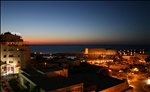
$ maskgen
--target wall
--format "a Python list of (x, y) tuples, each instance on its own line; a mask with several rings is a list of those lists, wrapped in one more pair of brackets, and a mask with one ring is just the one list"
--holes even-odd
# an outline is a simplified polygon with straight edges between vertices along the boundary
[[(129, 86), (126, 80), (125, 82), (124, 82), (120, 84), (106, 89), (99, 92), (121, 92), (126, 89), (130, 87)], [(128, 90), (128, 92), (132, 92), (132, 90)]]
[(117, 50), (113, 50), (109, 49), (107, 50), (104, 48), (85, 48), (85, 54), (87, 54), (89, 60), (90, 59), (97, 59), (102, 58), (108, 55), (116, 55), (117, 54)]
[(102, 54), (109, 55), (113, 55), (117, 54), (117, 50), (114, 50), (110, 49), (106, 50), (105, 48), (85, 48), (85, 54)]
[(79, 83), (81, 84), (77, 84), (63, 88), (58, 89), (50, 91), (47, 92), (83, 92), (83, 83)]

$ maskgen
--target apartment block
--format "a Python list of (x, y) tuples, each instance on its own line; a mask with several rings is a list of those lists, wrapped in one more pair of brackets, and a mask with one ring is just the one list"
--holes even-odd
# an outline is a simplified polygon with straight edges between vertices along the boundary
[(30, 49), (29, 45), (27, 45), (28, 43), (24, 41), (23, 40), (21, 37), (21, 36), (15, 34), (9, 33), (11, 32), (7, 32), (5, 33), (0, 35), (0, 53), (1, 51), (0, 55), (1, 69), (1, 76), (7, 75), (10, 74), (14, 74), (19, 73), (19, 68), (23, 69), (27, 67), (28, 63), (28, 62), (30, 59)]

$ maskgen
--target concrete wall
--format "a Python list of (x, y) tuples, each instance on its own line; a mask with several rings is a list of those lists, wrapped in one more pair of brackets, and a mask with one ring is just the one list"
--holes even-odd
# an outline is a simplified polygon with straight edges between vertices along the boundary
[(116, 55), (117, 54), (117, 50), (113, 50), (111, 49), (107, 50), (104, 48), (85, 48), (85, 53), (88, 57), (88, 59), (98, 59), (104, 57), (108, 55)]
[(50, 92), (68, 92), (66, 91), (71, 92), (83, 92), (83, 83), (79, 83), (81, 84), (78, 84), (70, 86), (64, 88), (56, 89), (58, 90), (47, 91)]
[[(20, 70), (19, 75), (19, 79), (22, 86), (26, 89), (27, 89), (28, 92), (34, 92), (34, 90), (37, 90), (36, 86), (38, 86), (29, 79), (25, 76), (20, 73), (24, 73), (22, 72), (24, 71)], [(28, 87), (27, 85), (28, 83)], [(42, 92), (41, 90), (40, 92)], [(40, 88), (39, 89), (40, 91)], [(43, 92), (44, 92), (44, 91), (43, 90)]]
[[(106, 89), (99, 92), (121, 92), (126, 89), (130, 87), (129, 86), (126, 80), (125, 82), (120, 84)], [(132, 92), (132, 90), (128, 90), (128, 92)]]
[(85, 54), (98, 54), (103, 55), (101, 54), (108, 55), (116, 55), (117, 54), (117, 50), (115, 50), (111, 49), (107, 50), (104, 48), (85, 48)]

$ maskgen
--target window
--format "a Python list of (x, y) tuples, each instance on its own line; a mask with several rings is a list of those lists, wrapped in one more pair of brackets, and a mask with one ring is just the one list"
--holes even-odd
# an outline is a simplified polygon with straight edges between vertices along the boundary
[(6, 58), (6, 55), (4, 55), (4, 58)]
[(9, 63), (13, 63), (13, 61), (9, 61)]
[(14, 67), (11, 67), (11, 71), (14, 71)]
[(12, 47), (11, 49), (10, 47), (9, 51), (13, 51)]
[(3, 61), (2, 64), (6, 64), (6, 61)]
[(13, 55), (9, 55), (9, 57), (13, 57)]

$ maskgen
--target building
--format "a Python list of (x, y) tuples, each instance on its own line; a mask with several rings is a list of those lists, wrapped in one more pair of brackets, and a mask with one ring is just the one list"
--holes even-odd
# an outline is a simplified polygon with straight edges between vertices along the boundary
[[(131, 88), (126, 80), (122, 80), (115, 78), (111, 77), (113, 71), (111, 69), (104, 67), (106, 68), (99, 66), (92, 65), (85, 63), (81, 63), (82, 67), (78, 69), (78, 68), (74, 68), (76, 72), (76, 73), (73, 72), (69, 77), (73, 79), (79, 80), (79, 81), (83, 82), (84, 86), (83, 85), (84, 89), (84, 92), (132, 92), (132, 88)], [(77, 71), (78, 70), (78, 73)]]
[(128, 82), (124, 80), (120, 80), (109, 76), (102, 75), (90, 73), (79, 73), (81, 74), (76, 74), (72, 75), (72, 78), (75, 79), (79, 80), (84, 83), (84, 92), (132, 92), (132, 88), (129, 86)]
[(19, 73), (19, 68), (23, 69), (27, 67), (28, 62), (30, 59), (30, 48), (28, 44), (27, 46), (27, 42), (23, 41), (23, 38), (22, 40), (21, 36), (15, 34), (9, 33), (11, 32), (7, 32), (5, 33), (0, 35), (0, 48), (1, 48), (0, 50), (1, 54), (0, 52), (1, 56), (0, 54), (1, 70), (1, 74), (2, 76), (8, 74), (12, 74)]
[(85, 48), (85, 53), (83, 54), (86, 54), (89, 59), (97, 59), (102, 58), (108, 56), (117, 55), (117, 50), (108, 49), (102, 48)]
[(84, 53), (87, 57), (87, 62), (91, 64), (97, 64), (105, 62), (113, 62), (113, 58), (112, 57), (116, 55), (117, 55), (117, 50), (110, 49), (100, 48), (85, 48), (85, 53)]
[[(68, 74), (68, 69), (64, 69), (59, 67), (52, 67), (40, 69), (33, 68), (23, 69), (20, 70), (19, 75), (20, 82), (23, 87), (27, 89), (27, 92), (132, 92), (132, 88), (131, 88), (126, 80), (122, 80), (114, 78), (109, 76), (110, 72), (113, 72), (109, 70), (110, 69), (100, 67), (82, 63), (84, 64), (82, 67), (74, 68), (71, 69), (75, 69), (76, 72), (77, 73), (70, 72), (69, 77)], [(109, 74), (105, 73), (106, 71), (109, 72)], [(77, 70), (79, 70), (79, 72), (76, 71)]]
[(134, 57), (133, 55), (122, 55), (122, 58), (126, 60), (128, 60), (126, 61), (130, 64), (145, 64), (147, 62), (144, 60), (150, 56), (147, 54), (143, 54), (135, 53)]
[(100, 48), (85, 48), (85, 54), (89, 54), (90, 56), (90, 54), (103, 55), (116, 55), (117, 54), (117, 50), (110, 49)]
[(135, 56), (139, 58), (139, 62), (141, 62), (145, 63), (146, 61), (144, 60), (150, 56), (147, 54), (135, 54)]
[(51, 67), (53, 68), (43, 69), (38, 70), (34, 68), (30, 69), (21, 69), (19, 73), (19, 77), (21, 85), (26, 89), (27, 89), (27, 92), (83, 92), (83, 83), (77, 80), (76, 80), (69, 78), (68, 77), (68, 69), (65, 69), (57, 67)]

